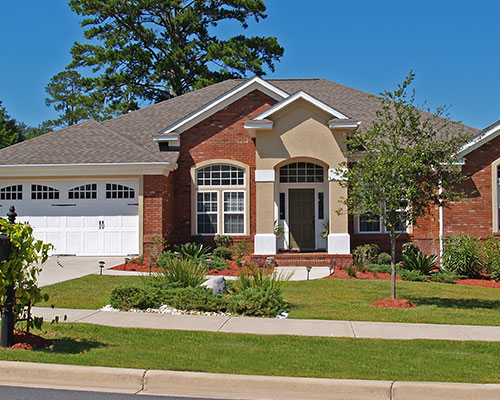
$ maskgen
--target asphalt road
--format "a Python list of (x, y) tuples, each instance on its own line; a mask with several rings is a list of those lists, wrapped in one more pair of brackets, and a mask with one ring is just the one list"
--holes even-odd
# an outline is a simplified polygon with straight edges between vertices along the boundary
[(189, 397), (183, 397), (153, 396), (126, 394), (106, 393), (82, 391), (43, 389), (19, 387), (0, 386), (0, 399), (3, 400), (218, 400), (216, 399), (201, 399)]

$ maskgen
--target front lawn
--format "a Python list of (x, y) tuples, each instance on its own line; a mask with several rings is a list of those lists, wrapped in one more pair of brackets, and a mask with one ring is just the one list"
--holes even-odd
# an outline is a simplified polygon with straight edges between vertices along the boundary
[(415, 340), (407, 341), (281, 336), (268, 336), (179, 331), (114, 328), (94, 325), (66, 324), (46, 324), (42, 332), (34, 332), (54, 340), (53, 348), (35, 351), (0, 349), (0, 359), (36, 362), (149, 369), (161, 369), (243, 374), (356, 379), (474, 382), (487, 383), (500, 382), (500, 343)]
[[(388, 297), (390, 292), (390, 281), (350, 280), (323, 279), (312, 281), (289, 282), (285, 287), (284, 298), (292, 304), (289, 318), (408, 322), (480, 325), (500, 325), (500, 289), (444, 284), (401, 281), (397, 283), (398, 297), (408, 299), (419, 307), (411, 309), (380, 309), (370, 305), (373, 301)], [(112, 290), (117, 286), (138, 283), (147, 277), (109, 276), (91, 275), (42, 288), (44, 293), (50, 294), (49, 302), (38, 305), (47, 306), (53, 304), (57, 307), (68, 308), (81, 308), (96, 309), (108, 304)]]

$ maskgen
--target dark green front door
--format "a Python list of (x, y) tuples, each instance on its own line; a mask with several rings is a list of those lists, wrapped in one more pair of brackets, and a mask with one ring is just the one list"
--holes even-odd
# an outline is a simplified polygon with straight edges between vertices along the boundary
[(315, 212), (314, 189), (289, 189), (289, 215), (290, 241), (292, 249), (307, 250), (315, 249)]

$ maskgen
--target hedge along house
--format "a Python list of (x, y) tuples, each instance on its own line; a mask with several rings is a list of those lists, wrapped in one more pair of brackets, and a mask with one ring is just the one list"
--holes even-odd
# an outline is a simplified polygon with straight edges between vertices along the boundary
[[(321, 253), (337, 257), (349, 256), (352, 246), (375, 241), (384, 249), (389, 246), (388, 237), (380, 223), (361, 216), (355, 218), (335, 212), (343, 207), (339, 200), (347, 195), (334, 171), (347, 158), (343, 138), (363, 126), (370, 126), (380, 105), (378, 99), (366, 93), (323, 79), (299, 80), (264, 80), (256, 77), (248, 80), (228, 80), (101, 123), (91, 120), (0, 150), (0, 213), (4, 215), (12, 204), (16, 207), (20, 220), (31, 224), (37, 237), (54, 244), (54, 254), (97, 255), (124, 255), (146, 253), (155, 236), (163, 236), (169, 244), (186, 242), (199, 235), (210, 241), (217, 234), (229, 235), (236, 239), (249, 238), (256, 257), (273, 255), (286, 250)], [(481, 199), (473, 198), (472, 209), (467, 201), (457, 204), (449, 212), (437, 211), (401, 236), (401, 240), (412, 240), (430, 251), (435, 251), (440, 232), (464, 230), (481, 214), (482, 234), (498, 231), (497, 170), (500, 154), (494, 155), (496, 135), (483, 132), (466, 154), (464, 167), (478, 187)], [(465, 129), (474, 134), (480, 132), (456, 123), (457, 131)], [(275, 234), (275, 226), (280, 226), (283, 233), (278, 239)]]

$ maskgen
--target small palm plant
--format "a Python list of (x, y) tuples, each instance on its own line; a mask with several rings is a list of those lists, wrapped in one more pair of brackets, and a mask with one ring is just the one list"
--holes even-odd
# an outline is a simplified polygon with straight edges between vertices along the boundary
[(437, 263), (437, 255), (426, 255), (420, 251), (416, 253), (414, 252), (409, 252), (403, 255), (402, 262), (402, 268), (411, 271), (418, 271), (422, 274), (426, 275), (430, 275), (432, 273), (440, 271), (440, 267)]

